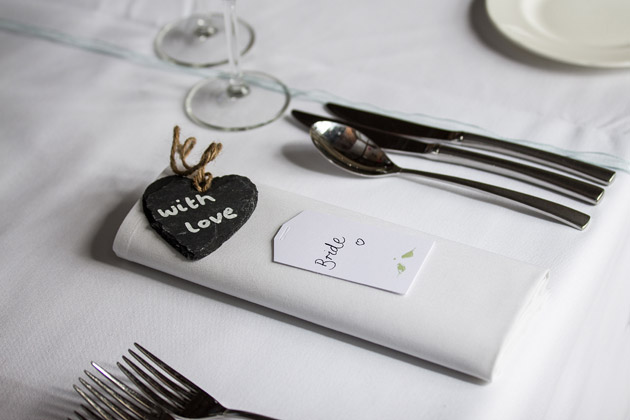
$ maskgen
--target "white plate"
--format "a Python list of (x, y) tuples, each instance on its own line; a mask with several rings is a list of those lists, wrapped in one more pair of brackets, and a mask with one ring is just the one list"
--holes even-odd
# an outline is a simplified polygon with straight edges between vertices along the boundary
[(486, 0), (486, 5), (490, 18), (501, 32), (515, 43), (537, 54), (556, 60), (578, 65), (598, 67), (630, 67), (630, 0)]

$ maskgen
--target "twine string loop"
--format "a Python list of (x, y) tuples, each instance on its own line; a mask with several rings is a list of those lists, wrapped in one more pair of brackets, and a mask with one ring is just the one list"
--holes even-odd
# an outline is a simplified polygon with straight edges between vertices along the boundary
[[(173, 139), (170, 156), (170, 166), (172, 171), (176, 174), (182, 176), (191, 176), (195, 189), (200, 192), (205, 192), (210, 188), (213, 177), (210, 172), (205, 172), (205, 166), (216, 158), (222, 149), (222, 144), (213, 142), (206, 149), (203, 153), (199, 161), (196, 165), (190, 166), (185, 160), (196, 144), (196, 137), (191, 137), (187, 138), (184, 143), (180, 143), (180, 127), (175, 125), (173, 133)], [(178, 156), (184, 169), (179, 169), (177, 163)]]

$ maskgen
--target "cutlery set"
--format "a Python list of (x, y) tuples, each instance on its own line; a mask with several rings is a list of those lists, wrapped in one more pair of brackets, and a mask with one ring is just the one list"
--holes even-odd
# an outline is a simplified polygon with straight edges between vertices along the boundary
[[(614, 180), (615, 172), (610, 169), (520, 144), (469, 133), (430, 127), (412, 122), (328, 102), (325, 107), (338, 118), (312, 114), (297, 110), (292, 110), (292, 115), (301, 123), (310, 129), (311, 138), (319, 150), (328, 160), (342, 168), (363, 176), (380, 176), (409, 173), (469, 187), (519, 203), (580, 230), (584, 229), (590, 220), (588, 215), (557, 203), (530, 195), (467, 179), (429, 172), (400, 168), (393, 164), (382, 149), (421, 157), (442, 162), (462, 165), (495, 173), (545, 188), (591, 205), (598, 204), (604, 195), (604, 188)], [(537, 166), (502, 157), (498, 155), (534, 162)]]

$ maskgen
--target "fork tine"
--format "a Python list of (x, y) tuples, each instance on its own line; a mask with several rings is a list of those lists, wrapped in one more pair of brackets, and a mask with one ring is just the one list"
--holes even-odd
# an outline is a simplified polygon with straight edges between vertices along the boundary
[[(121, 363), (117, 363), (118, 368), (150, 399), (158, 405), (163, 407), (170, 411), (175, 411), (181, 409), (183, 406), (183, 401), (172, 396), (172, 400), (168, 401), (156, 393), (123, 365)], [(138, 375), (148, 382), (154, 381), (144, 372), (132, 362), (123, 356), (123, 358), (132, 368)], [(160, 387), (160, 385), (156, 383), (156, 387)]]
[[(85, 417), (79, 412), (75, 410), (74, 413), (76, 417), (80, 420), (89, 420)], [(73, 418), (67, 417), (66, 420), (74, 420)], [(98, 417), (95, 417), (96, 420), (103, 420)], [(85, 407), (84, 408), (85, 410)]]
[[(107, 379), (130, 397), (149, 411), (154, 410), (159, 408), (155, 403), (143, 395), (132, 388), (126, 385), (113, 375), (103, 368), (96, 363), (92, 362), (92, 366), (97, 370)], [(91, 373), (90, 375), (87, 371), (86, 373), (91, 377)]]
[[(84, 411), (89, 414), (90, 418), (94, 420), (103, 420), (103, 418), (97, 414), (92, 411), (93, 410), (89, 408), (83, 404), (81, 404), (81, 409), (82, 407)], [(88, 420), (83, 414), (77, 411), (73, 411), (80, 419), (81, 420)]]
[(154, 355), (138, 343), (134, 343), (135, 347), (139, 350), (148, 358), (163, 370), (168, 373), (173, 377), (190, 388), (195, 391), (200, 390), (200, 388), (195, 384), (183, 375), (178, 372), (160, 359)]
[[(149, 371), (161, 382), (165, 385), (170, 388), (175, 392), (185, 397), (190, 396), (194, 393), (195, 389), (185, 388), (177, 384), (167, 377), (134, 351), (130, 349), (129, 352), (133, 357)], [(156, 363), (159, 367), (166, 366), (162, 361), (161, 364)], [(165, 371), (170, 374), (166, 369)]]
[[(90, 415), (92, 419), (98, 420), (102, 420), (99, 415), (95, 413), (88, 407), (82, 404), (81, 406), (88, 415)], [(79, 412), (78, 414), (80, 414)]]
[(146, 416), (148, 412), (139, 407), (135, 404), (114, 390), (95, 376), (87, 371), (83, 371), (87, 376), (120, 404), (133, 413), (140, 417)]
[(88, 412), (89, 412), (96, 418), (100, 420), (118, 420), (111, 415), (107, 412), (100, 406), (80, 388), (74, 384), (73, 387), (78, 394), (88, 403), (90, 407), (95, 410), (98, 414), (95, 413), (86, 406), (81, 403), (81, 407)]
[(118, 406), (102, 394), (85, 380), (79, 377), (79, 380), (83, 386), (93, 394), (97, 399), (114, 413), (114, 416), (107, 412), (97, 403), (79, 388), (75, 386), (75, 390), (101, 415), (103, 415), (109, 420), (114, 420), (117, 418), (125, 420), (134, 420), (131, 416)]

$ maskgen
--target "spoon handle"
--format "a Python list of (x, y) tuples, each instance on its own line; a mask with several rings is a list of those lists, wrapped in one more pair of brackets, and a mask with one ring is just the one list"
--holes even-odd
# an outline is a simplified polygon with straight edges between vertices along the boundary
[(401, 173), (408, 173), (439, 180), (450, 183), (465, 186), (482, 191), (517, 202), (540, 213), (562, 222), (579, 230), (583, 230), (588, 224), (591, 216), (563, 205), (530, 195), (512, 190), (459, 177), (411, 169), (401, 168)]
[(612, 170), (575, 159), (543, 150), (516, 143), (500, 140), (485, 136), (469, 133), (458, 133), (454, 135), (454, 142), (463, 146), (467, 146), (508, 155), (524, 159), (558, 169), (603, 185), (609, 185), (614, 180), (616, 173)]
[(492, 156), (446, 145), (438, 144), (434, 153), (435, 159), (471, 167), (508, 176), (549, 189), (594, 205), (600, 201), (604, 194), (604, 189), (597, 185), (561, 174), (521, 163)]

